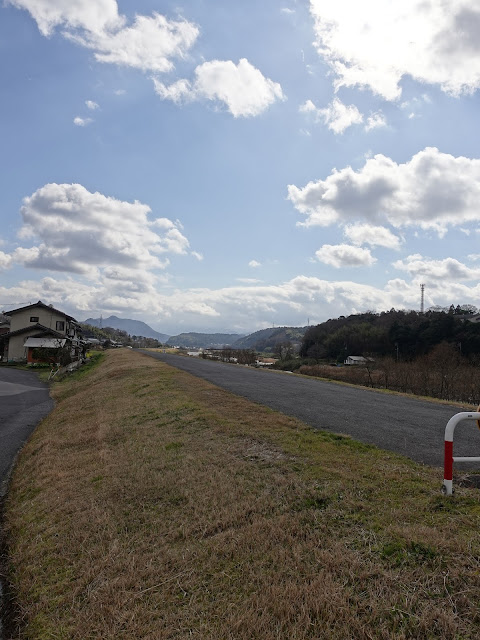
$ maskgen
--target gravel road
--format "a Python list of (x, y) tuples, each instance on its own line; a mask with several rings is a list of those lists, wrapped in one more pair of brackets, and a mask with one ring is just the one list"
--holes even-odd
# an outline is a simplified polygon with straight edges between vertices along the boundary
[[(436, 466), (443, 466), (444, 434), (446, 424), (451, 416), (465, 409), (398, 395), (325, 382), (312, 378), (298, 376), (282, 372), (268, 371), (200, 359), (146, 351), (141, 351), (146, 355), (159, 359), (168, 364), (205, 379), (229, 391), (297, 418), (313, 427), (349, 435), (356, 439), (406, 456), (418, 462)], [(472, 421), (466, 421), (457, 426), (454, 443), (456, 456), (480, 456), (480, 432)], [(459, 469), (479, 468), (467, 463), (456, 463)]]
[(5, 483), (9, 469), (17, 453), (41, 419), (47, 415), (53, 408), (53, 401), (50, 397), (48, 387), (40, 381), (34, 372), (19, 370), (9, 367), (0, 367), (0, 497), (5, 491)]

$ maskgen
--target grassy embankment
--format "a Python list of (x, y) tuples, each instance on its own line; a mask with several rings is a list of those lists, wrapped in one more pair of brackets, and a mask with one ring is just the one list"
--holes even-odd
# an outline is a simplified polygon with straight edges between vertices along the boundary
[(247, 401), (133, 351), (110, 351), (99, 366), (53, 385), (57, 408), (40, 426), (18, 460), (6, 509), (13, 582), (23, 623), (20, 639), (131, 639), (272, 640), (329, 639), (477, 639), (480, 635), (480, 500), (477, 491), (459, 487), (453, 500), (440, 495), (442, 471), (422, 467), (405, 459), (335, 435), (313, 431), (297, 421)]

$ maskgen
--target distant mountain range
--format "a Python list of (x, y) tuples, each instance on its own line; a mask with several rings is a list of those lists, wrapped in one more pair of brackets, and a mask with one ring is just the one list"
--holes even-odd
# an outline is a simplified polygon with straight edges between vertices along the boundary
[(212, 348), (216, 347), (220, 348), (226, 345), (232, 345), (239, 339), (243, 337), (241, 334), (225, 334), (219, 333), (211, 334), (197, 333), (192, 332), (188, 333), (182, 333), (175, 336), (171, 336), (167, 341), (167, 345), (176, 346), (206, 348)]
[(119, 318), (116, 316), (111, 316), (107, 318), (89, 318), (83, 322), (98, 328), (109, 327), (126, 331), (131, 336), (140, 336), (149, 338), (153, 338), (163, 343), (164, 343), (169, 339), (168, 335), (160, 333), (156, 331), (144, 322), (136, 320)]
[(242, 349), (252, 348), (258, 351), (273, 351), (278, 343), (290, 342), (298, 345), (301, 343), (307, 327), (300, 328), (292, 327), (275, 327), (261, 330), (248, 335), (230, 334), (183, 333), (176, 336), (171, 336), (166, 343), (173, 346), (181, 346), (189, 348), (197, 347), (202, 348), (222, 347), (228, 345), (233, 348)]
[(84, 323), (100, 328), (109, 327), (125, 331), (130, 335), (156, 339), (161, 342), (173, 346), (180, 346), (190, 348), (220, 348), (227, 345), (240, 349), (252, 348), (258, 351), (266, 351), (273, 350), (278, 343), (289, 341), (293, 343), (300, 343), (307, 328), (285, 327), (275, 327), (261, 330), (248, 335), (221, 333), (205, 333), (187, 332), (172, 336), (157, 332), (147, 324), (141, 321), (111, 316), (107, 318), (88, 318)]

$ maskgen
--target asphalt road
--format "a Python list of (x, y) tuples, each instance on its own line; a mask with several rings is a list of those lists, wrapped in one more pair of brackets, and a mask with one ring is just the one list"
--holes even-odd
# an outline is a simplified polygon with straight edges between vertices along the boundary
[[(159, 359), (168, 364), (205, 379), (231, 392), (295, 417), (316, 428), (349, 435), (356, 439), (406, 456), (418, 462), (443, 467), (444, 437), (446, 422), (462, 408), (425, 401), (418, 399), (331, 383), (312, 378), (295, 376), (284, 372), (267, 371), (195, 358), (145, 351), (141, 352), (147, 355)], [(472, 421), (464, 421), (456, 427), (454, 442), (454, 456), (480, 456), (480, 431)], [(458, 469), (479, 468), (479, 464), (455, 463)]]
[(7, 475), (17, 453), (41, 419), (47, 415), (53, 408), (53, 401), (50, 397), (47, 385), (39, 381), (37, 375), (33, 372), (14, 369), (10, 367), (0, 367), (0, 496), (4, 494)]

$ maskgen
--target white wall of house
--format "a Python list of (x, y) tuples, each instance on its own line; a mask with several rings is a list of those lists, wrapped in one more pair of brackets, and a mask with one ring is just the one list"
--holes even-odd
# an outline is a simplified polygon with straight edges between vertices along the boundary
[(16, 336), (11, 336), (8, 341), (7, 351), (6, 355), (9, 361), (18, 361), (25, 360), (27, 356), (27, 351), (24, 345), (26, 338), (38, 335), (39, 329), (36, 325), (38, 324), (64, 336), (75, 339), (76, 335), (75, 322), (68, 316), (60, 311), (41, 305), (32, 305), (27, 308), (17, 311), (10, 316), (10, 332), (13, 332), (31, 327), (31, 331), (26, 331)]
[(7, 359), (11, 361), (21, 361), (26, 360), (27, 356), (27, 348), (23, 346), (27, 338), (34, 336), (38, 334), (38, 329), (33, 328), (27, 332), (23, 332), (19, 335), (10, 337), (8, 342), (7, 353)]
[(31, 307), (27, 309), (11, 315), (10, 333), (30, 325), (33, 326), (38, 323), (48, 328), (63, 334), (66, 334), (68, 327), (68, 322), (65, 315), (52, 309), (46, 309), (42, 307)]

